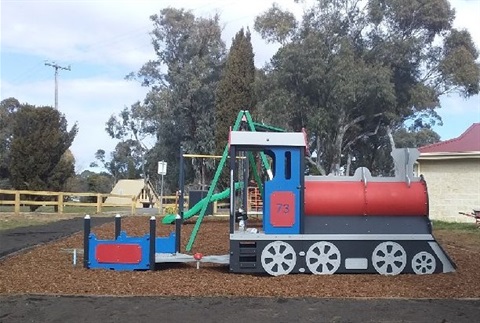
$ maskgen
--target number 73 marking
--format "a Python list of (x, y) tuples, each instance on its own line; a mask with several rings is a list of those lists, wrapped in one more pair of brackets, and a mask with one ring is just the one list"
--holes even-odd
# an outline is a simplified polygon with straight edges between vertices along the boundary
[(277, 204), (277, 213), (281, 213), (288, 214), (290, 211), (290, 204), (277, 203), (276, 206)]

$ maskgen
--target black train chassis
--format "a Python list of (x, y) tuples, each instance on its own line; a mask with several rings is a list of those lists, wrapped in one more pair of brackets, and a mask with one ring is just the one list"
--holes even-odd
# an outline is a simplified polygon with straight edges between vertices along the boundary
[(431, 234), (313, 234), (291, 235), (267, 235), (260, 233), (237, 232), (230, 235), (230, 271), (236, 273), (267, 273), (274, 276), (296, 273), (331, 274), (338, 273), (376, 273), (384, 275), (396, 275), (401, 273), (426, 274), (451, 272), (455, 270), (453, 263)]

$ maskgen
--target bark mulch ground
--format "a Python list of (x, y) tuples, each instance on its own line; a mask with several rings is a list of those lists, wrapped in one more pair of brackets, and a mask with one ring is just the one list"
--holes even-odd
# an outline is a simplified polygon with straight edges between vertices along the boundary
[[(281, 277), (229, 274), (226, 267), (205, 264), (198, 270), (191, 264), (162, 266), (157, 272), (119, 272), (100, 270), (84, 270), (81, 265), (82, 257), (78, 259), (79, 265), (73, 267), (71, 254), (66, 251), (75, 248), (82, 249), (82, 218), (33, 227), (21, 228), (0, 232), (0, 255), (10, 254), (0, 259), (0, 322), (165, 322), (186, 322), (190, 321), (211, 322), (263, 322), (268, 323), (297, 322), (443, 322), (467, 323), (479, 321), (480, 307), (477, 271), (480, 256), (480, 239), (478, 233), (463, 233), (448, 231), (436, 231), (438, 239), (459, 267), (457, 273), (424, 276), (404, 275), (389, 277), (374, 275), (341, 275), (327, 276), (293, 275)], [(228, 250), (228, 223), (207, 220), (202, 226), (193, 250), (208, 254), (225, 254)], [(148, 217), (132, 217), (124, 220), (123, 228), (132, 236), (145, 234), (148, 230)], [(93, 230), (100, 238), (111, 239), (113, 235), (113, 223), (106, 218), (95, 218), (93, 224), (101, 225)], [(187, 223), (183, 228), (183, 244), (185, 245), (194, 223)], [(158, 225), (159, 235), (167, 235), (174, 227)]]
[[(220, 297), (339, 298), (426, 298), (431, 299), (480, 298), (480, 240), (477, 232), (461, 232), (437, 230), (435, 236), (458, 267), (457, 272), (448, 274), (383, 276), (379, 275), (339, 275), (323, 276), (298, 274), (276, 277), (257, 275), (230, 274), (227, 266), (204, 264), (197, 271), (195, 263), (162, 265), (155, 271), (131, 272), (119, 272), (104, 270), (87, 270), (82, 267), (83, 256), (79, 255), (77, 266), (73, 265), (70, 249), (83, 249), (83, 237), (82, 232), (5, 257), (0, 262), (0, 294), (7, 295), (32, 294), (53, 295), (96, 295), (194, 297), (199, 296)], [(228, 253), (228, 221), (207, 220), (201, 226), (192, 253), (197, 251), (207, 255), (218, 255)], [(148, 217), (124, 217), (121, 227), (131, 236), (141, 236), (148, 232)], [(114, 231), (112, 222), (95, 227), (92, 231), (100, 238), (111, 239)], [(182, 242), (185, 247), (195, 222), (187, 222), (182, 228)], [(158, 221), (157, 234), (162, 237), (174, 230), (173, 226), (163, 225)], [(39, 230), (32, 227), (30, 232), (22, 232), (27, 237), (42, 234)], [(0, 236), (1, 242), (0, 253), (4, 246), (4, 240), (8, 240), (3, 232)], [(93, 224), (106, 219), (93, 218)], [(49, 231), (54, 239), (54, 231)], [(72, 227), (78, 229), (79, 223)], [(22, 234), (19, 228), (17, 236)]]

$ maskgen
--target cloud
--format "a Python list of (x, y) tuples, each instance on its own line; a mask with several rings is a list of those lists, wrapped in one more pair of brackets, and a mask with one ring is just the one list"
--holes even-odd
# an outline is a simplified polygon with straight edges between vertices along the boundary
[(94, 160), (94, 153), (99, 149), (103, 149), (108, 153), (113, 151), (118, 141), (109, 137), (105, 130), (105, 125), (111, 115), (116, 115), (124, 108), (145, 97), (147, 89), (140, 87), (137, 83), (121, 80), (102, 78), (93, 78), (77, 79), (68, 81), (63, 84), (62, 100), (67, 104), (60, 104), (60, 110), (64, 112), (71, 125), (74, 122), (78, 123), (79, 128), (79, 132), (72, 147), (73, 152), (77, 162), (77, 172), (81, 168), (87, 168), (90, 162)]
[(454, 27), (460, 29), (467, 29), (471, 34), (474, 42), (479, 50), (480, 42), (480, 25), (478, 22), (478, 15), (480, 11), (480, 2), (476, 0), (453, 0), (455, 1), (450, 1), (451, 5), (455, 8), (456, 12), (456, 18), (454, 22)]
[[(153, 49), (144, 46), (151, 41), (148, 33), (151, 29), (151, 24), (148, 18), (153, 9), (154, 2), (143, 2), (149, 6), (139, 6), (137, 1), (124, 2), (126, 7), (121, 6), (120, 1), (20, 1), (2, 2), (2, 50), (6, 50), (20, 53), (25, 52), (49, 59), (97, 63), (118, 63), (137, 67), (153, 55)], [(137, 55), (130, 55), (132, 51)]]
[[(66, 117), (70, 127), (77, 123), (79, 128), (79, 132), (71, 148), (76, 159), (77, 172), (88, 168), (90, 163), (94, 160), (94, 153), (99, 149), (103, 149), (108, 153), (114, 150), (117, 141), (110, 138), (105, 130), (105, 124), (112, 114), (118, 114), (125, 106), (129, 106), (135, 102), (144, 98), (147, 90), (136, 83), (127, 81), (102, 77), (94, 77), (70, 80), (62, 80), (59, 84), (59, 109)], [(40, 81), (26, 84), (16, 85), (2, 82), (2, 98), (14, 97), (23, 103), (33, 104), (37, 106), (54, 106), (54, 81)]]
[[(54, 85), (52, 68), (44, 66), (43, 60), (57, 61), (61, 65), (72, 65), (72, 71), (59, 73), (59, 110), (64, 113), (71, 126), (77, 121), (80, 129), (72, 148), (77, 162), (77, 171), (88, 168), (96, 149), (103, 148), (109, 153), (117, 143), (105, 133), (105, 123), (111, 115), (145, 97), (146, 89), (133, 82), (124, 81), (123, 77), (131, 71), (136, 71), (149, 60), (155, 58), (149, 33), (153, 27), (150, 16), (169, 6), (189, 8), (198, 16), (212, 16), (219, 12), (223, 29), (222, 36), (228, 48), (236, 32), (241, 28), (250, 27), (256, 66), (261, 67), (276, 51), (278, 46), (267, 45), (253, 29), (254, 17), (269, 8), (274, 1), (204, 0), (52, 0), (48, 1), (38, 0), (1, 0), (1, 45), (2, 59), (1, 94), (2, 99), (13, 96), (23, 103), (54, 106)], [(480, 122), (478, 99), (477, 97), (466, 101), (459, 97), (442, 98), (442, 108), (438, 111), (443, 116), (445, 127), (436, 129), (447, 140), (452, 133), (464, 131), (465, 122)], [(477, 22), (480, 2), (456, 0), (450, 2), (457, 10), (456, 28), (468, 28), (478, 48), (480, 44), (480, 26)], [(301, 16), (302, 10), (317, 1), (308, 0), (296, 5), (293, 0), (276, 0), (281, 7), (291, 9), (297, 16)]]
[[(177, 1), (168, 0), (160, 1), (112, 1), (108, 0), (86, 1), (2, 1), (2, 50), (19, 53), (27, 53), (47, 59), (98, 64), (119, 64), (137, 68), (154, 57), (150, 34), (154, 26), (148, 17), (158, 13), (163, 8), (169, 6), (190, 8), (199, 16), (212, 16), (217, 12), (221, 14), (221, 22), (225, 27), (223, 37), (228, 45), (235, 34), (241, 27), (249, 27), (253, 33), (253, 17), (270, 7), (271, 2), (265, 1)], [(257, 63), (262, 65), (276, 49), (266, 46), (259, 36), (255, 35), (256, 48), (259, 48)], [(295, 6), (291, 0), (279, 0), (280, 5), (289, 5), (298, 12), (301, 6)]]

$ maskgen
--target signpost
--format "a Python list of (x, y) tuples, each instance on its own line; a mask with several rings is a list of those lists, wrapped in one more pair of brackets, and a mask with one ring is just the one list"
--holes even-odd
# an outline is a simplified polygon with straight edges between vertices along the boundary
[(158, 164), (158, 174), (161, 175), (161, 182), (160, 201), (160, 215), (163, 215), (163, 191), (164, 175), (166, 175), (167, 171), (167, 162), (163, 161), (159, 161)]

